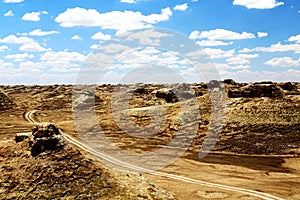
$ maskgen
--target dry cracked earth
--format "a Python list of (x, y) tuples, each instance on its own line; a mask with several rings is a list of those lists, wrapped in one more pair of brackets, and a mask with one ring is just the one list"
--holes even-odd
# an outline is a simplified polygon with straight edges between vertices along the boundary
[[(183, 153), (158, 171), (206, 182), (267, 193), (285, 199), (300, 199), (300, 83), (296, 82), (275, 83), (271, 82), (249, 83), (237, 83), (232, 80), (226, 80), (222, 82), (213, 81), (206, 83), (161, 85), (162, 84), (104, 85), (82, 86), (60, 85), (42, 86), (36, 85), (0, 86), (0, 173), (0, 199), (144, 199), (260, 199), (260, 197), (236, 190), (231, 190), (202, 183), (191, 183), (146, 173), (133, 174), (116, 170), (98, 160), (90, 154), (72, 144), (66, 144), (62, 149), (48, 150), (34, 157), (30, 153), (27, 141), (17, 143), (12, 140), (17, 133), (30, 132), (34, 126), (25, 119), (26, 112), (37, 110), (32, 117), (38, 122), (49, 122), (55, 124), (65, 133), (75, 138), (96, 144), (99, 139), (99, 126), (108, 141), (119, 149), (138, 154), (155, 151), (164, 148), (174, 149), (186, 143)], [(200, 149), (211, 151), (203, 158), (198, 158)], [(108, 147), (102, 146), (96, 150), (105, 152), (109, 151)], [(90, 113), (94, 113), (96, 121), (91, 121)]]

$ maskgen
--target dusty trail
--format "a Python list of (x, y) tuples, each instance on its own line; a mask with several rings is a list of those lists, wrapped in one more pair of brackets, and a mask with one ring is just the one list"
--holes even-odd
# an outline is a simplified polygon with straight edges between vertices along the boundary
[[(114, 158), (114, 157), (109, 156), (99, 152), (82, 143), (76, 139), (69, 135), (64, 133), (60, 130), (60, 131), (65, 138), (69, 142), (87, 152), (98, 158), (105, 160), (115, 165), (121, 166), (131, 170), (123, 170), (129, 173), (135, 173), (132, 170), (140, 172), (148, 173), (153, 175), (158, 176), (164, 177), (172, 179), (189, 183), (198, 184), (200, 184), (209, 187), (216, 188), (233, 192), (237, 192), (266, 200), (283, 200), (283, 198), (278, 197), (271, 194), (266, 193), (248, 189), (219, 184), (203, 181), (190, 178), (173, 174), (155, 171), (144, 168), (137, 166), (132, 165)], [(34, 124), (37, 123), (33, 118), (33, 114), (37, 112), (37, 110), (34, 110), (27, 112), (24, 116), (27, 121)]]

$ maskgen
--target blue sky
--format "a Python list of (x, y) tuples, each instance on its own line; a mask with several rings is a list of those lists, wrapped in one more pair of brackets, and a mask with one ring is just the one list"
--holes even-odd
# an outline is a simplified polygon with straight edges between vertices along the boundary
[[(173, 30), (185, 35), (208, 54), (218, 71), (221, 79), (230, 78), (243, 82), (264, 80), (281, 81), (300, 81), (300, 0), (191, 0), (187, 1), (177, 0), (168, 1), (154, 0), (117, 0), (113, 1), (79, 0), (1, 0), (0, 5), (1, 28), (0, 33), (0, 84), (38, 84), (75, 83), (79, 70), (92, 51), (106, 43), (117, 35), (138, 29), (155, 27)], [(106, 81), (114, 83), (123, 75), (121, 71), (111, 69)], [(182, 69), (178, 73), (194, 75), (191, 69)]]

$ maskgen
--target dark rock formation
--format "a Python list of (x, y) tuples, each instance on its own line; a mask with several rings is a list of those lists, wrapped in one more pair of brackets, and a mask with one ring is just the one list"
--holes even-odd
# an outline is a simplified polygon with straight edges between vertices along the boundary
[(46, 123), (41, 123), (43, 124), (39, 124), (34, 128), (33, 129), (32, 133), (33, 139), (32, 137), (29, 143), (29, 144), (31, 148), (31, 152), (32, 156), (36, 156), (42, 152), (48, 150), (55, 150), (60, 148), (64, 146), (64, 140), (58, 128), (54, 124)]
[(62, 148), (64, 145), (64, 139), (60, 133), (58, 127), (53, 124), (49, 123), (40, 123), (33, 128), (32, 133), (19, 133), (15, 136), (15, 140), (17, 143), (23, 141), (27, 139), (29, 141), (29, 145), (32, 156), (36, 156), (43, 152), (47, 150), (56, 150)]
[(263, 97), (278, 98), (282, 98), (284, 95), (282, 90), (277, 84), (269, 82), (265, 83), (266, 82), (257, 83), (251, 84), (238, 88), (234, 88), (228, 89), (228, 97), (230, 98), (247, 97), (245, 98)]
[(278, 85), (281, 89), (289, 91), (296, 91), (297, 89), (297, 88), (293, 83), (289, 82), (286, 82), (282, 83), (278, 83)]
[(178, 102), (178, 99), (174, 93), (171, 89), (170, 89), (165, 88), (161, 89), (153, 91), (153, 94), (158, 98), (164, 99), (167, 103), (174, 103)]
[(233, 85), (238, 84), (232, 79), (225, 79), (223, 82), (223, 83), (231, 85)]

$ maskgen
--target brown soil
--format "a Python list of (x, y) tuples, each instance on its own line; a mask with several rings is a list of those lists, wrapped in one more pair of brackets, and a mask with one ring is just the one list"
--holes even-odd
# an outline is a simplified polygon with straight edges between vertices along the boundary
[[(147, 85), (141, 84), (133, 86), (121, 86), (133, 91), (130, 95), (130, 108), (131, 118), (139, 127), (144, 127), (150, 124), (151, 120), (148, 114), (155, 105), (162, 105), (166, 111), (166, 121), (160, 131), (150, 138), (134, 137), (123, 130), (115, 120), (112, 111), (112, 105), (118, 110), (117, 115), (123, 115), (122, 99), (126, 92), (115, 92), (116, 98), (112, 98), (112, 93), (118, 86), (108, 85), (97, 86), (95, 94), (95, 104), (91, 104), (97, 115), (98, 123), (105, 132), (105, 136), (113, 143), (120, 148), (135, 152), (151, 151), (160, 148), (171, 141), (178, 132), (180, 125), (176, 120), (180, 113), (181, 103), (189, 105), (187, 112), (192, 112), (196, 109), (200, 109), (200, 118), (197, 131), (187, 152), (180, 158), (162, 171), (196, 179), (262, 191), (288, 199), (299, 199), (300, 178), (299, 169), (300, 160), (299, 156), (300, 150), (300, 83), (260, 83), (255, 85), (237, 83), (228, 81), (225, 85), (226, 93), (231, 95), (230, 99), (226, 94), (226, 117), (217, 143), (210, 154), (201, 160), (197, 156), (210, 127), (212, 102), (210, 94), (205, 84), (195, 84), (191, 86), (197, 93), (197, 105), (193, 105), (193, 99), (187, 99), (181, 102), (177, 99), (172, 98), (168, 104), (164, 99), (153, 96), (153, 92), (164, 87), (160, 85)], [(12, 138), (15, 133), (30, 131), (33, 126), (24, 119), (24, 114), (31, 110), (38, 110), (33, 117), (38, 121), (55, 123), (66, 133), (78, 138), (80, 137), (75, 125), (72, 109), (72, 86), (64, 85), (55, 85), (51, 86), (2, 86), (3, 93), (11, 100), (10, 106), (0, 112), (0, 137), (2, 141)], [(241, 193), (206, 187), (202, 185), (192, 184), (151, 175), (146, 175), (157, 184), (167, 189), (178, 199), (251, 199), (251, 197)], [(195, 121), (188, 121), (186, 131), (192, 130)], [(18, 190), (16, 186), (7, 184), (7, 188), (14, 186), (15, 190), (11, 195), (16, 195)], [(89, 127), (91, 134), (97, 128)], [(38, 160), (30, 159), (31, 165)], [(6, 162), (1, 159), (1, 166)], [(15, 148), (12, 143), (6, 143)], [(6, 189), (1, 184), (1, 190)], [(141, 112), (135, 108), (142, 108)], [(93, 165), (97, 165), (93, 159)], [(26, 190), (30, 190), (29, 184)], [(21, 160), (26, 158), (17, 157)], [(184, 133), (180, 137), (184, 138)], [(42, 159), (52, 159), (46, 157)], [(121, 104), (117, 104), (119, 100)]]

